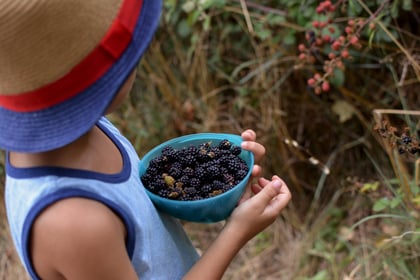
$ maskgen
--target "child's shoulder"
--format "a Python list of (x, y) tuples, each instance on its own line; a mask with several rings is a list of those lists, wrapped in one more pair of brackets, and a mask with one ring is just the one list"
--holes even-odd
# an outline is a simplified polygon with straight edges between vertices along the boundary
[(92, 200), (81, 198), (69, 198), (57, 202), (49, 207), (40, 214), (33, 225), (31, 242), (33, 265), (40, 276), (47, 276), (61, 269), (65, 270), (68, 265), (74, 265), (74, 262), (86, 262), (86, 266), (93, 259), (105, 258), (104, 254), (108, 254), (112, 251), (125, 253), (124, 239), (125, 239), (125, 229), (123, 224), (116, 214), (103, 204)]

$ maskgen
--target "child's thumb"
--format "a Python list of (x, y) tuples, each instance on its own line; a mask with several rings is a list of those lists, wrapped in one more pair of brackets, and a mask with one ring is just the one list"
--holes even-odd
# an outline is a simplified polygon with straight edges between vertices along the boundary
[(282, 186), (283, 182), (280, 180), (275, 179), (269, 183), (259, 192), (257, 196), (261, 199), (261, 201), (267, 204), (275, 197), (280, 193)]

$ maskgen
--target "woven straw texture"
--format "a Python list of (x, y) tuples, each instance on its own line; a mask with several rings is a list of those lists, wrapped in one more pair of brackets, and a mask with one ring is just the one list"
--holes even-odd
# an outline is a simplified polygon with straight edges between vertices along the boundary
[(122, 0), (101, 0), (101, 5), (97, 5), (96, 1), (78, 0), (0, 0), (0, 95), (14, 95), (36, 89), (49, 83), (65, 75), (91, 51), (100, 41), (110, 26), (118, 11), (115, 7), (121, 4)]

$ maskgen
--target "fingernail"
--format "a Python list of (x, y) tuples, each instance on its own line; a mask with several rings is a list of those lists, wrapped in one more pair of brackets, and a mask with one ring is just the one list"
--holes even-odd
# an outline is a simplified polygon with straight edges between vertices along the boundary
[(273, 180), (272, 183), (273, 188), (277, 190), (278, 191), (280, 191), (282, 184), (283, 183), (279, 180)]

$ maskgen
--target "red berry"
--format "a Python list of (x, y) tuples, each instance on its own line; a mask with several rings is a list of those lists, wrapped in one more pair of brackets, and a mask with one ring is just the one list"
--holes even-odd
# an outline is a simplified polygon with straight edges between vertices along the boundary
[(314, 90), (317, 95), (321, 94), (322, 90), (321, 87), (318, 86), (317, 88), (316, 86)]
[(309, 86), (314, 86), (316, 84), (316, 80), (314, 78), (310, 78), (310, 80), (309, 78), (307, 82)]
[(336, 56), (336, 54), (332, 52), (331, 51), (328, 55), (329, 59), (334, 59)]
[(341, 47), (341, 43), (337, 41), (334, 41), (334, 42), (331, 47), (332, 47), (332, 49), (336, 51), (340, 49)]
[(329, 82), (325, 81), (324, 81), (321, 86), (322, 87), (322, 91), (326, 92), (330, 90), (330, 86)]
[(316, 12), (319, 14), (321, 14), (324, 10), (325, 9), (321, 6), (319, 6), (316, 8)]
[(316, 41), (316, 45), (321, 46), (323, 44), (323, 40), (321, 38), (317, 38)]
[(325, 7), (330, 7), (332, 5), (331, 1), (327, 0), (325, 1), (323, 2), (325, 3), (323, 3)]
[(305, 45), (303, 44), (299, 44), (298, 48), (300, 52), (304, 52), (306, 49)]
[(357, 44), (359, 40), (357, 36), (353, 36), (350, 38), (350, 42), (352, 45), (356, 45)]
[(301, 53), (299, 56), (300, 61), (301, 60), (305, 60), (306, 56), (306, 54), (305, 53)]
[(353, 32), (353, 28), (349, 26), (345, 27), (345, 32), (348, 34), (352, 34)]
[(348, 50), (346, 49), (341, 52), (341, 56), (344, 58), (348, 58), (350, 55)]
[(312, 25), (314, 28), (318, 28), (319, 26), (319, 22), (318, 21), (314, 21), (313, 20)]

